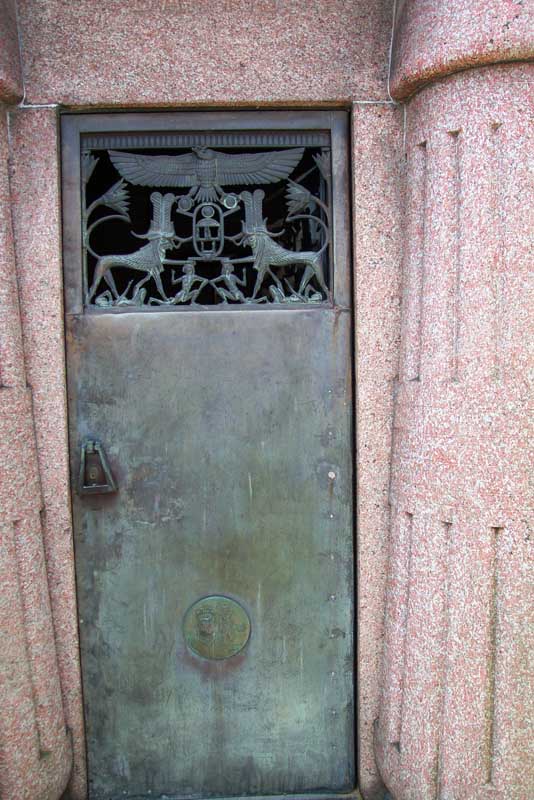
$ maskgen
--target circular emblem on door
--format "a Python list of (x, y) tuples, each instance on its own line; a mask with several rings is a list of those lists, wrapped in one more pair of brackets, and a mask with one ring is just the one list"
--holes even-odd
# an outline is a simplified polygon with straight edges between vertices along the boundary
[(239, 653), (246, 645), (250, 636), (251, 626), (250, 619), (244, 608), (236, 601), (227, 597), (218, 595), (213, 595), (199, 599), (188, 610), (185, 615), (183, 625), (184, 637), (189, 648), (196, 654), (206, 659), (217, 660), (227, 659)]

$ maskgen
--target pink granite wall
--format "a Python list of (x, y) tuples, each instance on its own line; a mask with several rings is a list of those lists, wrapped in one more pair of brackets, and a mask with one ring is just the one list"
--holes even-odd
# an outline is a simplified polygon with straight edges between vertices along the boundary
[(425, 84), (451, 73), (488, 64), (532, 59), (534, 47), (534, 0), (474, 0), (397, 0), (396, 11), (396, 27), (390, 87), (393, 98), (403, 99)]
[(395, 414), (391, 499), (392, 519), (383, 695), (376, 750), (382, 775), (397, 800), (530, 800), (534, 795), (534, 561), (532, 557), (532, 393), (534, 314), (534, 208), (532, 202), (534, 186), (534, 65), (509, 65), (464, 72), (423, 90), (407, 107), (408, 194), (404, 269), (401, 355)]
[[(0, 315), (0, 433), (13, 445), (0, 462), (6, 471), (1, 497), (5, 535), (2, 540), (0, 630), (3, 655), (0, 676), (8, 700), (0, 710), (0, 793), (5, 800), (58, 800), (70, 773), (68, 798), (84, 800), (83, 730), (76, 634), (65, 419), (57, 107), (242, 107), (335, 105), (353, 109), (354, 238), (356, 318), (359, 632), (358, 675), (360, 786), (366, 800), (382, 798), (384, 788), (375, 762), (372, 732), (383, 687), (375, 750), (382, 775), (398, 800), (531, 800), (534, 794), (529, 747), (529, 607), (529, 537), (526, 487), (528, 326), (532, 323), (527, 285), (529, 209), (526, 199), (532, 174), (532, 95), (527, 82), (533, 68), (517, 66), (477, 69), (425, 88), (407, 107), (407, 214), (403, 222), (402, 146), (404, 109), (388, 102), (387, 73), (393, 0), (323, 0), (287, 2), (119, 0), (65, 2), (61, 0), (18, 0), (25, 105), (10, 116), (10, 135), (0, 135), (0, 253), (2, 304)], [(481, 3), (399, 0), (391, 90), (398, 99), (444, 74), (481, 63), (526, 57), (532, 0)], [(13, 0), (6, 0), (0, 33), (0, 99), (10, 103), (22, 95)], [(404, 237), (402, 343), (398, 381), (400, 251)], [(390, 535), (388, 493), (394, 395), (396, 399)], [(379, 663), (384, 635), (386, 643), (383, 675)], [(73, 757), (64, 725), (72, 734)]]
[[(400, 183), (402, 136), (402, 112), (388, 104), (354, 105), (354, 204), (358, 361), (358, 576), (360, 587), (358, 607), (358, 644), (361, 657), (358, 665), (359, 741), (360, 785), (367, 798), (382, 797), (382, 784), (374, 761), (373, 724), (378, 712), (380, 666), (382, 646), (388, 522), (388, 491), (394, 378), (398, 361), (399, 271), (401, 245), (400, 214)], [(24, 265), (19, 280), (28, 370), (34, 390), (35, 422), (48, 524), (45, 537), (58, 644), (58, 654), (68, 723), (73, 735), (75, 769), (70, 789), (72, 798), (84, 797), (83, 734), (76, 639), (76, 617), (71, 554), (65, 406), (60, 234), (57, 149), (59, 145), (55, 109), (25, 109), (12, 114), (12, 178), (14, 215), (18, 262)]]
[(0, 0), (0, 102), (7, 103), (13, 103), (19, 101), (23, 95), (23, 89), (17, 25), (17, 13), (15, 0)]
[(65, 383), (61, 258), (61, 244), (57, 117), (54, 109), (27, 109), (10, 114), (10, 162), (11, 198), (26, 375), (33, 394), (33, 412), (38, 460), (45, 514), (43, 518), (43, 535), (49, 583), (49, 592), (55, 627), (58, 670), (61, 683), (65, 716), (73, 740), (74, 768), (71, 780), (76, 796), (82, 793), (85, 785), (84, 766), (83, 722), (80, 698), (80, 682), (70, 506)]
[(302, 105), (385, 99), (393, 0), (253, 0), (101, 0), (96, 4), (91, 0), (18, 0), (24, 70), (26, 100), (30, 103), (57, 103), (75, 106), (167, 106), (235, 104)]
[[(74, 769), (67, 797), (79, 800), (85, 796), (82, 722), (69, 518), (64, 375), (56, 103), (70, 107), (91, 106), (289, 106), (328, 104), (353, 108), (355, 212), (360, 389), (359, 462), (359, 575), (360, 585), (359, 740), (361, 787), (367, 798), (380, 798), (384, 789), (373, 758), (372, 727), (378, 713), (380, 656), (383, 636), (383, 610), (387, 549), (389, 455), (392, 418), (392, 388), (398, 342), (400, 235), (399, 223), (402, 114), (387, 99), (387, 71), (393, 4), (389, 0), (276, 4), (214, 1), (208, 7), (197, 3), (99, 3), (69, 4), (55, 0), (23, 0), (18, 5), (25, 85), (25, 107), (11, 114), (11, 184), (26, 364), (34, 395), (36, 441), (46, 515), (44, 538), (65, 716), (73, 737)], [(57, 800), (53, 786), (46, 800)]]
[(13, 241), (11, 193), (8, 178), (8, 136), (6, 116), (3, 111), (0, 120), (0, 525), (0, 576), (2, 583), (0, 597), (0, 794), (7, 800), (46, 800), (59, 797), (65, 787), (72, 768), (72, 747), (63, 707), (54, 629), (49, 594), (51, 588), (43, 546), (44, 534), (48, 524), (42, 493), (33, 414), (34, 395), (26, 368), (26, 350), (22, 332)]
[(357, 520), (357, 642), (359, 785), (366, 800), (377, 800), (383, 796), (383, 787), (377, 776), (373, 745), (373, 726), (378, 714), (378, 699), (384, 629), (384, 606), (389, 518), (389, 482), (394, 386), (398, 367), (402, 220), (402, 109), (393, 110), (387, 106), (358, 106), (353, 109), (354, 231), (354, 258), (356, 326)]

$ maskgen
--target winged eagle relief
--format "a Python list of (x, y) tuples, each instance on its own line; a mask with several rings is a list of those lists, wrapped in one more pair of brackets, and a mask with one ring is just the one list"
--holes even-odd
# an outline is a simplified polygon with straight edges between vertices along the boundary
[(330, 236), (329, 194), (330, 190), (329, 151), (324, 148), (296, 147), (258, 152), (221, 152), (203, 145), (178, 154), (153, 154), (115, 150), (90, 150), (82, 156), (82, 173), (84, 184), (83, 234), (86, 283), (85, 305), (107, 308), (121, 306), (201, 306), (248, 304), (311, 304), (325, 302), (329, 297), (328, 249)]

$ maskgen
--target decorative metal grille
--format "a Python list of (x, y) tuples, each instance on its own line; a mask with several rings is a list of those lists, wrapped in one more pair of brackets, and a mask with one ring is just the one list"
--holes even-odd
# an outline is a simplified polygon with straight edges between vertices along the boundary
[(83, 202), (82, 215), (86, 306), (103, 309), (116, 307), (213, 306), (322, 304), (330, 299), (331, 276), (330, 151), (328, 134), (215, 134), (90, 136), (84, 142), (82, 157)]

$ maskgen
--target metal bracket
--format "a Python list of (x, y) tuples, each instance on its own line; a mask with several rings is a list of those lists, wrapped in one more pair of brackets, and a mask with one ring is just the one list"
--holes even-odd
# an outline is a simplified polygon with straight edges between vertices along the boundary
[(78, 491), (80, 495), (114, 493), (118, 488), (105, 454), (104, 450), (100, 442), (96, 440), (87, 440), (82, 445), (81, 452)]

